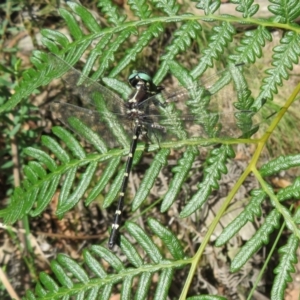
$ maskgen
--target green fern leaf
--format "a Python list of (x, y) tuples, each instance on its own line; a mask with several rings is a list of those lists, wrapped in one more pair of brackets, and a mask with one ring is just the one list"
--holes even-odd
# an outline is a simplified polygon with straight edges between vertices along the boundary
[[(61, 127), (53, 127), (53, 129), (52, 130), (55, 135), (65, 142), (66, 145), (72, 153), (74, 157), (78, 158), (79, 159), (84, 159), (86, 156), (86, 154), (83, 148), (73, 135), (65, 129)], [(75, 128), (77, 128), (80, 133), (82, 131), (77, 127)], [(81, 125), (80, 123), (76, 124), (76, 125), (80, 126)]]
[[(43, 29), (42, 31), (43, 39), (48, 39), (49, 41), (54, 40), (55, 42), (56, 43), (60, 45), (60, 47), (65, 48), (69, 45), (69, 41), (67, 37), (63, 34), (57, 31), (52, 30), (48, 29)], [(53, 52), (51, 53), (58, 53), (58, 51), (56, 52), (51, 51)], [(43, 44), (44, 42), (46, 40), (43, 40)]]
[(23, 170), (25, 175), (26, 175), (27, 179), (33, 184), (34, 184), (38, 181), (38, 177), (36, 173), (34, 172), (33, 172), (32, 168), (28, 167), (30, 166), (25, 166)]
[(170, 268), (168, 269), (166, 269), (161, 272), (159, 280), (156, 291), (155, 292), (154, 299), (157, 300), (163, 299), (167, 299), (168, 295), (168, 292), (172, 282), (172, 279), (174, 275), (174, 269)]
[(237, 8), (236, 6), (236, 11), (244, 13), (243, 14), (243, 18), (249, 18), (253, 16), (258, 11), (259, 7), (259, 5), (257, 4), (253, 4), (254, 1), (253, 0), (247, 1), (235, 0), (230, 1), (235, 4), (238, 4)]
[(57, 258), (57, 260), (61, 266), (74, 276), (79, 282), (86, 283), (89, 281), (89, 277), (82, 267), (79, 266), (76, 262), (66, 255), (60, 254)]
[(36, 297), (35, 297), (33, 292), (29, 290), (26, 290), (26, 299), (29, 300), (36, 300)]
[(280, 262), (278, 266), (274, 271), (276, 275), (274, 284), (272, 290), (271, 294), (271, 298), (275, 300), (283, 299), (285, 290), (287, 286), (287, 283), (292, 281), (290, 274), (296, 271), (293, 265), (297, 263), (298, 259), (296, 253), (299, 246), (299, 239), (295, 235), (291, 235), (288, 240), (285, 246), (281, 247), (278, 252), (282, 255)]
[(155, 264), (162, 260), (162, 256), (157, 245), (153, 242), (149, 236), (145, 234), (145, 233), (140, 227), (135, 224), (131, 222), (127, 222), (126, 221), (125, 226), (130, 235), (133, 236), (138, 243), (143, 249)]
[(111, 159), (109, 163), (109, 167), (106, 168), (102, 174), (101, 177), (93, 188), (89, 193), (85, 201), (85, 204), (88, 205), (93, 201), (95, 200), (97, 196), (101, 193), (106, 186), (108, 184), (115, 173), (120, 163), (121, 159), (121, 157), (118, 157)]
[(217, 189), (219, 186), (217, 181), (220, 179), (221, 173), (226, 173), (227, 169), (225, 165), (227, 159), (231, 158), (235, 156), (235, 154), (231, 147), (227, 145), (224, 145), (219, 148), (211, 151), (211, 155), (207, 160), (208, 167), (204, 171), (205, 173), (203, 182), (198, 185), (198, 189), (197, 193), (193, 195), (193, 196), (185, 207), (180, 214), (181, 218), (187, 217), (200, 208), (207, 199), (210, 194), (212, 189)]
[(170, 252), (174, 259), (179, 260), (184, 258), (185, 256), (184, 252), (179, 240), (175, 237), (171, 231), (167, 229), (159, 223), (156, 219), (150, 218), (148, 220), (148, 224), (151, 229), (164, 243)]
[[(209, 1), (199, 1), (199, 3), (195, 6), (199, 9), (203, 10), (206, 15), (208, 15), (212, 14), (217, 11), (220, 7), (221, 3), (221, 1), (217, 0), (218, 1), (211, 0), (207, 0)], [(197, 2), (196, 0), (195, 2)]]
[(231, 272), (234, 272), (240, 269), (258, 249), (264, 244), (268, 244), (270, 234), (274, 231), (274, 229), (279, 227), (280, 223), (279, 222), (281, 215), (278, 211), (272, 210), (266, 218), (266, 219), (262, 226), (258, 230), (254, 236), (246, 243), (235, 257), (232, 262), (231, 267)]
[(58, 285), (49, 274), (45, 273), (46, 272), (42, 272), (39, 274), (39, 278), (42, 285), (48, 290), (52, 292), (58, 291), (59, 290), (59, 286)]
[(101, 29), (101, 28), (96, 20), (93, 15), (84, 7), (74, 2), (67, 2), (67, 4), (73, 11), (73, 12), (77, 14), (84, 23), (85, 24), (87, 29), (90, 30), (91, 33), (98, 33)]
[(112, 24), (116, 26), (120, 25), (126, 20), (126, 16), (120, 16), (117, 11), (117, 7), (109, 0), (104, 0), (100, 2), (98, 2), (98, 6), (101, 7), (101, 11), (105, 14), (107, 20)]
[(143, 1), (133, 0), (129, 0), (128, 3), (130, 5), (131, 9), (135, 14), (138, 17), (143, 20), (144, 19), (148, 19), (152, 13), (152, 12), (149, 7), (144, 0)]
[(65, 21), (70, 31), (70, 33), (75, 40), (81, 39), (83, 36), (84, 35), (76, 19), (73, 14), (72, 14), (68, 11), (62, 8), (60, 8), (59, 11), (60, 14)]
[(187, 47), (189, 47), (191, 43), (191, 39), (196, 37), (199, 30), (200, 31), (201, 30), (201, 26), (198, 22), (194, 21), (189, 21), (174, 33), (174, 40), (172, 44), (172, 46), (167, 47), (166, 50), (166, 54), (161, 57), (162, 63), (161, 69), (158, 71), (154, 79), (154, 82), (160, 82), (162, 79), (166, 74), (168, 70), (167, 66), (169, 62), (174, 60), (174, 58), (179, 52), (180, 51), (185, 51)]
[[(113, 34), (106, 34), (106, 35), (102, 37), (95, 47), (90, 51), (88, 59), (83, 68), (82, 74), (86, 74), (87, 77), (95, 67), (95, 66), (98, 62), (99, 59), (105, 60), (107, 60), (106, 61), (106, 65), (110, 65), (107, 59), (110, 56), (106, 56), (106, 59), (102, 58), (103, 53), (105, 53), (105, 49), (113, 40)], [(103, 67), (101, 71), (102, 72), (97, 72), (97, 71), (92, 74), (91, 77), (95, 81), (99, 79), (100, 76), (103, 71)], [(113, 55), (113, 53), (110, 54)]]
[(122, 58), (118, 64), (112, 71), (109, 76), (115, 76), (122, 70), (132, 61), (136, 60), (136, 55), (141, 52), (144, 47), (149, 44), (150, 40), (154, 37), (157, 37), (163, 30), (162, 24), (159, 22), (156, 23), (151, 25), (147, 30), (143, 31), (136, 44), (130, 49), (129, 49), (127, 54)]
[(114, 54), (119, 48), (128, 38), (130, 36), (135, 32), (135, 28), (129, 28), (127, 29), (122, 31), (114, 41), (110, 43), (109, 49), (102, 55), (100, 63), (100, 66), (93, 76), (93, 79), (98, 78), (103, 75), (104, 70), (108, 67), (109, 63), (109, 62), (114, 60)]
[(274, 20), (275, 22), (286, 23), (290, 23), (294, 22), (296, 18), (300, 17), (300, 5), (299, 1), (295, 0), (289, 1), (279, 0), (270, 0), (270, 2), (274, 4), (268, 6), (269, 11), (275, 15)]
[[(41, 140), (43, 145), (49, 149), (62, 163), (68, 163), (70, 160), (70, 158), (67, 152), (61, 147), (57, 141), (52, 138), (48, 136), (42, 136)], [(59, 128), (58, 130), (60, 130)]]
[(266, 198), (266, 194), (264, 191), (260, 190), (254, 190), (251, 192), (252, 198), (241, 214), (240, 214), (228, 225), (224, 229), (222, 233), (217, 239), (215, 243), (216, 246), (221, 246), (225, 244), (229, 240), (249, 221), (253, 222), (255, 216), (260, 217), (262, 213), (261, 208), (260, 209), (261, 204), (265, 199)]
[(49, 170), (53, 172), (54, 171), (57, 169), (57, 166), (54, 160), (47, 154), (43, 151), (30, 147), (29, 147), (24, 150), (24, 153), (29, 156), (33, 157), (41, 163), (45, 165)]
[[(36, 208), (29, 213), (33, 217), (40, 215), (42, 211), (46, 210), (45, 209), (49, 204), (53, 196), (56, 191), (61, 178), (61, 176), (59, 175), (53, 175), (55, 176), (51, 176), (51, 182), (46, 181), (41, 184), (41, 188), (33, 188), (37, 193), (39, 192), (36, 204)], [(32, 202), (30, 201), (35, 201), (35, 198), (31, 197), (30, 189), (24, 196), (28, 203)], [(25, 209), (24, 214), (26, 214), (29, 212)], [(32, 205), (33, 207), (33, 202)]]
[[(85, 124), (78, 119), (74, 117), (69, 117), (68, 122), (71, 128), (87, 141), (100, 153), (106, 153), (108, 150), (107, 146), (99, 136)], [(84, 156), (86, 155), (82, 152), (83, 150), (76, 140), (75, 145), (73, 139), (69, 140), (68, 135), (68, 133), (60, 127), (53, 127), (52, 130), (55, 135), (66, 142), (66, 143), (72, 152), (73, 147), (75, 150), (73, 153), (75, 157), (82, 158), (86, 157)], [(53, 152), (53, 150), (49, 148), (52, 152)]]
[[(213, 59), (217, 59), (225, 50), (225, 49), (232, 40), (235, 33), (235, 29), (230, 23), (226, 22), (222, 22), (221, 26), (217, 26), (213, 27), (212, 33), (209, 38), (209, 43), (207, 48), (203, 49), (203, 54), (200, 59), (199, 63), (190, 74), (195, 78), (197, 78), (203, 74), (207, 68), (213, 66)], [(237, 62), (243, 61), (242, 59)]]
[(32, 161), (28, 163), (28, 165), (37, 176), (41, 179), (45, 178), (47, 174), (46, 173), (45, 169), (42, 166), (42, 165), (34, 161)]
[(260, 26), (255, 30), (251, 31), (247, 31), (244, 38), (240, 41), (241, 46), (238, 46), (236, 50), (239, 54), (237, 55), (230, 55), (230, 59), (236, 63), (241, 62), (249, 63), (251, 62), (255, 62), (256, 58), (260, 58), (262, 55), (262, 47), (265, 46), (266, 42), (272, 40), (272, 37), (268, 30), (264, 27)]
[[(60, 196), (57, 210), (57, 214), (59, 215), (63, 214), (69, 210), (76, 205), (84, 194), (86, 190), (89, 186), (91, 181), (93, 178), (94, 173), (97, 167), (97, 162), (93, 162), (88, 165), (85, 172), (82, 175), (82, 177), (76, 188), (73, 192), (73, 194), (68, 197), (63, 199)], [(69, 182), (65, 181), (65, 184), (70, 186), (72, 182)], [(74, 179), (74, 176), (70, 177), (67, 178), (73, 181)]]
[(147, 170), (139, 189), (136, 194), (132, 202), (132, 210), (134, 211), (139, 208), (142, 203), (147, 197), (148, 196), (151, 189), (155, 183), (157, 177), (162, 169), (167, 163), (167, 156), (169, 155), (170, 151), (169, 149), (163, 149), (159, 151), (159, 152), (155, 157), (149, 169)]
[(166, 194), (165, 193), (164, 199), (161, 205), (161, 212), (163, 212), (167, 211), (174, 202), (176, 199), (180, 191), (180, 189), (185, 180), (188, 175), (188, 171), (189, 172), (196, 157), (199, 153), (197, 149), (193, 147), (189, 147), (185, 152), (183, 156), (179, 161), (176, 167), (173, 168), (172, 171), (175, 174), (169, 185), (169, 189)]
[(177, 15), (178, 12), (180, 7), (178, 4), (177, 6), (175, 0), (168, 1), (164, 0), (154, 0), (152, 1), (156, 8), (162, 9), (168, 16), (173, 16)]
[(278, 200), (280, 201), (284, 201), (289, 199), (298, 198), (300, 197), (300, 177), (297, 177), (293, 183), (292, 185), (288, 186), (285, 188), (279, 190), (277, 194)]
[(293, 167), (298, 166), (300, 165), (300, 155), (296, 154), (297, 155), (292, 155), (280, 156), (277, 158), (265, 164), (261, 167), (260, 172), (263, 177), (268, 176), (270, 176), (277, 173), (281, 170), (286, 170)]
[(83, 255), (84, 259), (87, 265), (91, 270), (94, 274), (100, 278), (106, 277), (107, 275), (107, 274), (99, 261), (99, 260), (96, 259), (89, 250), (85, 249), (84, 248)]
[[(47, 295), (47, 294), (46, 290), (41, 286), (43, 285), (37, 284), (36, 289), (35, 291), (37, 296), (41, 298), (42, 298)], [(34, 299), (36, 299), (35, 297)]]
[[(128, 260), (131, 264), (137, 268), (142, 266), (143, 264), (143, 260), (140, 255), (136, 248), (132, 247), (132, 243), (127, 240), (124, 236), (121, 236), (121, 241), (122, 249), (124, 252), (124, 253), (128, 259)], [(146, 279), (145, 277), (144, 280)]]
[(273, 58), (274, 60), (272, 64), (275, 67), (266, 71), (269, 76), (263, 79), (263, 83), (261, 88), (261, 92), (255, 102), (260, 102), (264, 99), (273, 99), (273, 94), (278, 92), (277, 87), (282, 85), (282, 78), (287, 80), (288, 76), (287, 69), (291, 70), (293, 65), (294, 64), (298, 63), (298, 57), (300, 54), (300, 39), (299, 35), (294, 32), (288, 32), (281, 40), (281, 45), (274, 48), (274, 52)]

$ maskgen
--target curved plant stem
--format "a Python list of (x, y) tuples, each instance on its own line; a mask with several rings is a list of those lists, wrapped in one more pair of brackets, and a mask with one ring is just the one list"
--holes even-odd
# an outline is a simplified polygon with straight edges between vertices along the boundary
[(300, 232), (295, 223), (288, 210), (285, 209), (279, 202), (276, 196), (268, 189), (266, 184), (256, 167), (256, 164), (267, 141), (288, 109), (291, 105), (300, 91), (300, 82), (293, 91), (291, 95), (288, 99), (284, 105), (280, 110), (264, 134), (261, 138), (257, 140), (257, 147), (253, 156), (248, 166), (234, 186), (232, 190), (226, 198), (220, 209), (217, 214), (209, 228), (197, 252), (192, 260), (191, 267), (181, 295), (179, 299), (181, 300), (186, 299), (186, 297), (198, 264), (209, 240), (221, 218), (234, 196), (249, 174), (253, 172), (256, 177), (265, 191), (270, 197), (273, 204), (283, 216), (289, 229), (293, 231), (296, 236), (300, 239)]

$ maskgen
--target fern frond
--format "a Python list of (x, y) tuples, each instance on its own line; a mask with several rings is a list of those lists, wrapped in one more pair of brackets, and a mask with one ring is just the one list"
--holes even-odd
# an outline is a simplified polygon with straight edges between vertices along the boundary
[(295, 21), (295, 19), (299, 17), (300, 13), (300, 5), (299, 1), (295, 0), (290, 1), (286, 2), (282, 0), (270, 0), (270, 2), (274, 4), (268, 6), (269, 11), (273, 13), (275, 15), (273, 19), (275, 22), (284, 23), (291, 23)]
[[(93, 74), (93, 79), (97, 79), (101, 77), (109, 65), (110, 62), (114, 61), (114, 54), (119, 48), (132, 34), (136, 32), (137, 31), (133, 28), (129, 28), (127, 29), (122, 31), (114, 41), (110, 43), (109, 48), (102, 56), (100, 60), (100, 66), (97, 71)], [(138, 47), (137, 51), (141, 51), (141, 47)], [(126, 65), (122, 66), (126, 68)]]
[(265, 164), (260, 168), (260, 172), (263, 177), (266, 176), (270, 176), (277, 173), (281, 170), (286, 170), (290, 168), (295, 167), (300, 165), (300, 157), (299, 153), (294, 155), (279, 156), (278, 158), (272, 160)]
[(81, 29), (81, 28), (74, 15), (68, 11), (64, 9), (59, 9), (59, 13), (61, 16), (65, 21), (70, 31), (71, 36), (76, 40), (77, 40), (81, 39), (84, 35), (84, 34)]
[[(51, 262), (51, 268), (55, 278), (53, 278), (45, 273), (41, 273), (40, 278), (40, 282), (37, 286), (36, 293), (38, 297), (43, 297), (43, 299), (55, 299), (58, 297), (80, 297), (87, 299), (93, 292), (95, 297), (102, 296), (110, 297), (113, 286), (122, 283), (122, 294), (127, 296), (127, 299), (131, 299), (133, 295), (146, 298), (151, 288), (151, 293), (155, 294), (157, 299), (166, 299), (169, 288), (172, 281), (173, 274), (176, 269), (181, 268), (190, 263), (186, 258), (181, 245), (177, 238), (161, 224), (154, 219), (150, 219), (149, 224), (153, 233), (159, 236), (166, 245), (169, 250), (168, 257), (162, 255), (156, 246), (142, 229), (133, 223), (127, 222), (126, 227), (133, 237), (141, 239), (145, 242), (140, 244), (147, 256), (148, 263), (144, 262), (145, 258), (142, 259), (133, 245), (124, 237), (121, 238), (121, 246), (127, 258), (135, 268), (126, 268), (117, 256), (102, 246), (92, 246), (89, 250), (85, 249), (83, 253), (84, 263), (80, 265), (69, 257), (63, 254), (59, 254), (56, 260)], [(154, 292), (150, 284), (154, 274), (158, 274), (160, 279)], [(114, 270), (115, 274), (108, 274), (105, 270), (104, 264), (111, 266)], [(138, 284), (135, 292), (132, 288), (132, 279), (138, 280)], [(28, 293), (26, 299), (35, 299), (31, 293)], [(87, 274), (92, 273), (92, 276)]]
[[(93, 201), (95, 200), (97, 196), (101, 193), (106, 186), (111, 180), (116, 171), (118, 166), (119, 166), (121, 159), (121, 157), (117, 157), (110, 160), (109, 168), (107, 168), (104, 170), (102, 175), (100, 179), (92, 189), (86, 199), (85, 204), (88, 205)], [(106, 200), (104, 204), (104, 205), (109, 206), (111, 202), (108, 200)], [(110, 197), (110, 199), (115, 199), (113, 197), (117, 195), (115, 194)], [(109, 199), (109, 197), (106, 197), (106, 199)], [(118, 189), (118, 186), (115, 188)], [(120, 181), (118, 181), (119, 183), (120, 185)]]
[(134, 211), (139, 208), (142, 203), (147, 197), (149, 194), (152, 187), (154, 186), (156, 179), (164, 166), (167, 164), (167, 158), (171, 150), (167, 149), (163, 149), (157, 154), (156, 154), (154, 159), (150, 167), (146, 172), (140, 187), (135, 196), (132, 203), (132, 207), (133, 211)]
[(280, 41), (281, 45), (274, 47), (273, 51), (275, 52), (273, 56), (273, 60), (272, 64), (274, 68), (266, 70), (266, 72), (269, 76), (263, 79), (263, 83), (261, 87), (261, 92), (256, 101), (257, 103), (261, 103), (262, 99), (273, 99), (273, 94), (278, 92), (277, 86), (282, 86), (282, 79), (288, 80), (288, 74), (287, 70), (292, 70), (293, 64), (297, 64), (299, 59), (300, 51), (300, 38), (299, 34), (290, 31), (286, 33), (284, 37)]
[[(221, 26), (214, 26), (212, 33), (209, 38), (209, 42), (208, 47), (203, 49), (203, 54), (200, 59), (199, 63), (190, 74), (195, 78), (201, 76), (207, 68), (213, 66), (213, 60), (218, 58), (221, 53), (223, 53), (229, 42), (231, 42), (235, 33), (235, 29), (230, 23), (226, 22), (222, 22)], [(244, 61), (241, 60), (237, 62)]]
[(142, 49), (147, 45), (148, 45), (153, 37), (157, 37), (163, 30), (162, 24), (158, 22), (154, 24), (153, 24), (146, 30), (141, 34), (139, 39), (137, 42), (120, 61), (116, 67), (114, 68), (110, 74), (110, 76), (114, 76), (117, 74), (127, 66), (128, 66), (130, 62), (135, 60), (136, 59), (136, 55), (141, 52)]
[(183, 218), (188, 216), (200, 208), (207, 199), (210, 194), (212, 189), (217, 189), (219, 186), (218, 182), (223, 172), (223, 174), (227, 172), (226, 163), (228, 159), (234, 157), (235, 154), (231, 146), (224, 145), (219, 148), (211, 151), (211, 155), (207, 158), (206, 162), (208, 166), (204, 171), (205, 172), (204, 179), (198, 186), (198, 190), (193, 196), (185, 207), (180, 214), (180, 217)]
[(168, 63), (173, 60), (175, 56), (180, 52), (178, 51), (184, 51), (189, 47), (191, 43), (191, 39), (196, 37), (197, 36), (197, 32), (201, 30), (201, 25), (196, 21), (189, 21), (174, 33), (174, 39), (172, 45), (167, 47), (166, 50), (166, 54), (164, 54), (161, 58), (162, 64), (160, 69), (157, 73), (154, 79), (154, 82), (160, 82), (164, 76), (165, 76), (168, 71)]
[(281, 215), (278, 211), (274, 209), (269, 214), (266, 218), (263, 224), (258, 230), (254, 236), (243, 246), (239, 252), (235, 257), (232, 262), (231, 267), (231, 272), (234, 272), (241, 268), (257, 250), (261, 248), (265, 244), (269, 242), (270, 235), (274, 230), (280, 226), (280, 219)]
[(292, 185), (288, 186), (285, 188), (279, 190), (277, 194), (279, 201), (284, 201), (289, 199), (298, 198), (299, 198), (300, 192), (300, 178), (298, 177), (297, 177)]
[[(216, 246), (220, 246), (226, 243), (230, 239), (249, 221), (253, 222), (254, 216), (261, 217), (261, 212), (260, 205), (265, 198), (267, 194), (262, 190), (257, 190), (251, 192), (252, 198), (249, 203), (241, 214), (225, 228), (221, 234), (216, 241)], [(250, 252), (255, 251), (253, 253), (259, 249), (262, 244), (260, 243), (268, 243), (268, 236), (273, 230), (279, 226), (278, 219), (280, 216), (276, 210), (273, 210), (269, 215), (266, 220), (256, 234), (256, 235), (251, 238), (243, 248), (245, 248), (238, 258), (233, 262), (237, 263), (236, 261), (240, 262), (239, 259)], [(279, 201), (285, 201), (291, 199), (298, 196), (300, 191), (299, 186), (299, 178), (297, 178), (294, 183), (294, 184), (285, 188), (280, 190), (277, 194)], [(266, 223), (270, 224), (266, 232)], [(277, 217), (275, 219), (274, 213)], [(239, 265), (237, 268), (242, 267)], [(255, 249), (251, 248), (255, 246)], [(267, 222), (271, 221), (271, 223)]]
[(221, 246), (225, 244), (230, 239), (249, 221), (253, 222), (255, 216), (260, 217), (262, 213), (260, 206), (265, 199), (266, 198), (266, 194), (264, 191), (260, 190), (254, 190), (250, 193), (252, 197), (249, 203), (245, 208), (242, 213), (238, 215), (236, 219), (235, 219), (227, 226), (226, 227), (221, 234), (217, 239), (215, 243), (216, 246)]
[[(22, 188), (16, 189), (12, 198), (13, 200), (9, 208), (9, 212), (5, 218), (6, 223), (14, 223), (17, 219), (26, 214), (31, 210), (31, 216), (39, 215), (48, 205), (57, 189), (58, 185), (61, 181), (62, 176), (65, 176), (62, 185), (57, 208), (57, 214), (62, 215), (76, 205), (89, 188), (99, 161), (109, 159), (111, 156), (110, 151), (103, 156), (99, 155), (87, 155), (80, 144), (70, 132), (60, 127), (56, 127), (52, 130), (57, 136), (63, 140), (70, 152), (60, 146), (54, 139), (47, 137), (42, 137), (43, 145), (48, 148), (59, 161), (60, 165), (55, 162), (50, 155), (43, 151), (33, 148), (27, 148), (24, 152), (28, 155), (35, 158), (38, 162), (31, 162), (25, 168), (27, 179)], [(102, 190), (104, 186), (110, 179), (120, 160), (120, 155), (116, 159), (111, 159), (112, 169), (109, 164), (100, 181), (91, 191), (87, 198), (89, 202), (97, 196)], [(84, 134), (100, 151), (107, 151), (102, 146), (99, 137), (95, 138), (94, 134), (90, 129)], [(76, 188), (71, 191), (79, 171), (84, 165), (85, 171), (80, 172), (81, 179), (76, 183)], [(45, 173), (43, 166), (49, 171), (49, 175)], [(35, 209), (31, 208), (35, 205)]]
[(288, 240), (285, 246), (281, 247), (278, 252), (281, 254), (281, 259), (279, 265), (275, 268), (274, 273), (277, 274), (275, 278), (274, 285), (272, 289), (271, 295), (272, 299), (277, 300), (284, 298), (284, 293), (288, 283), (292, 281), (291, 274), (296, 271), (293, 265), (297, 263), (298, 259), (297, 258), (297, 250), (299, 246), (299, 239), (295, 235), (291, 235)]
[(92, 33), (97, 33), (99, 32), (101, 28), (97, 21), (89, 10), (84, 7), (80, 5), (75, 2), (67, 2), (68, 5), (72, 10), (75, 14), (79, 16), (86, 28), (87, 29)]
[(235, 55), (230, 55), (230, 59), (237, 63), (240, 62), (251, 63), (255, 62), (256, 58), (260, 58), (262, 55), (262, 47), (264, 47), (267, 41), (271, 41), (272, 37), (270, 33), (266, 28), (262, 26), (257, 26), (259, 27), (255, 30), (246, 32), (244, 38), (242, 38), (240, 44), (242, 45), (237, 47), (236, 50), (239, 54)]
[(176, 4), (175, 0), (168, 1), (166, 0), (153, 0), (152, 2), (154, 3), (155, 7), (156, 7), (163, 10), (168, 16), (174, 16), (178, 13), (180, 6)]
[(107, 20), (112, 24), (116, 26), (120, 25), (126, 20), (126, 16), (122, 16), (118, 14), (117, 7), (109, 0), (104, 0), (100, 2), (98, 2), (98, 6), (102, 9), (101, 10), (105, 15)]
[(146, 2), (146, 1), (142, 0), (144, 1), (133, 0), (129, 0), (128, 3), (130, 5), (131, 9), (135, 14), (138, 17), (143, 20), (149, 18), (152, 13), (152, 12), (150, 9), (150, 8)]
[(259, 4), (253, 4), (254, 1), (253, 0), (247, 1), (235, 0), (230, 1), (235, 4), (238, 4), (236, 8), (237, 11), (243, 13), (243, 18), (249, 18), (253, 16), (257, 12), (259, 8)]
[[(105, 199), (103, 205), (104, 208), (108, 207), (116, 198), (119, 192), (122, 182), (124, 175), (125, 170), (125, 166), (123, 166), (119, 171), (114, 181), (112, 182), (111, 187), (108, 193), (106, 194)], [(133, 166), (135, 166), (140, 160), (142, 156), (142, 151), (138, 151), (138, 149), (135, 153), (133, 161)]]
[(206, 15), (208, 15), (212, 14), (217, 11), (220, 7), (221, 4), (220, 1), (217, 1), (209, 0), (207, 1), (200, 1), (196, 6), (198, 9), (203, 10)]
[(194, 161), (196, 157), (199, 153), (199, 151), (193, 147), (189, 147), (185, 152), (183, 156), (178, 162), (177, 166), (172, 169), (174, 176), (169, 185), (169, 189), (165, 195), (163, 201), (161, 205), (161, 212), (166, 212), (174, 202), (176, 199), (180, 191), (180, 187), (182, 186), (186, 179)]

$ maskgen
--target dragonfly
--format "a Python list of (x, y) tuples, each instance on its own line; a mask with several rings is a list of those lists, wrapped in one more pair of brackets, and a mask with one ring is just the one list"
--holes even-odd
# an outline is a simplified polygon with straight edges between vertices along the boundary
[[(104, 143), (110, 147), (116, 147), (130, 145), (116, 210), (108, 243), (108, 247), (112, 249), (119, 239), (119, 231), (127, 186), (138, 141), (144, 138), (147, 142), (159, 144), (163, 141), (173, 141), (201, 137), (238, 137), (257, 130), (257, 126), (250, 121), (254, 113), (250, 110), (239, 111), (243, 119), (250, 120), (240, 125), (235, 118), (236, 113), (232, 112), (228, 113), (218, 106), (224, 104), (224, 99), (220, 101), (216, 96), (222, 88), (215, 88), (220, 81), (225, 87), (227, 84), (226, 77), (230, 80), (234, 72), (241, 72), (244, 64), (236, 64), (209, 78), (206, 84), (194, 84), (188, 88), (181, 87), (167, 92), (162, 86), (155, 85), (150, 75), (143, 71), (135, 71), (129, 76), (128, 81), (133, 91), (125, 102), (119, 95), (108, 88), (82, 74), (57, 56), (51, 55), (49, 59), (53, 68), (63, 68), (66, 72), (62, 78), (81, 99), (82, 107), (67, 102), (55, 101), (51, 104), (51, 109), (62, 123), (74, 131), (69, 122), (70, 118), (76, 117), (100, 136)], [(244, 88), (237, 89), (235, 93), (244, 93)]]

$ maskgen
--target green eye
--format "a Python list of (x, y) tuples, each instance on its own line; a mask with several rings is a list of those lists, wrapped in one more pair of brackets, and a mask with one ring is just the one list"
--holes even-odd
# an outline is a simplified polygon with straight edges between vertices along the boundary
[(132, 71), (135, 72), (131, 74), (128, 78), (129, 82), (130, 81), (135, 78), (138, 74), (138, 72), (136, 71)]
[(130, 81), (137, 77), (138, 77), (142, 80), (146, 82), (152, 82), (152, 78), (147, 74), (143, 72), (139, 72), (134, 70), (132, 74), (128, 77), (129, 82)]
[(152, 82), (152, 79), (148, 74), (144, 73), (138, 73), (138, 76), (143, 80), (147, 82)]

